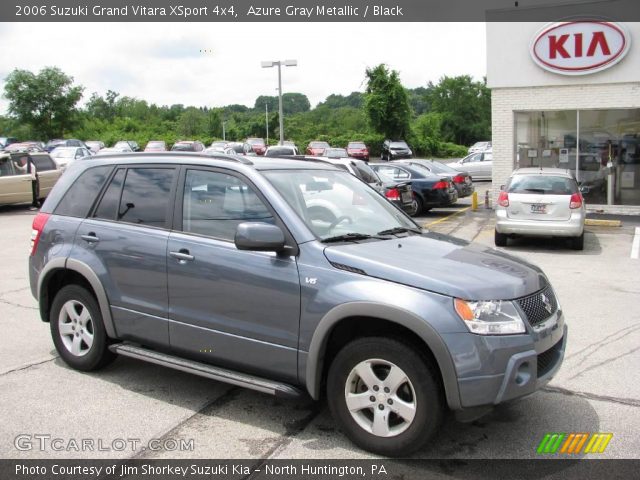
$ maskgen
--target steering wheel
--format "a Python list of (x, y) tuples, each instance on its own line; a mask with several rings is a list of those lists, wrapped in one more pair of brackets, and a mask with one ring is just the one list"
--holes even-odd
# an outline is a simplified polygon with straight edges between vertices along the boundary
[(329, 231), (333, 230), (335, 227), (344, 221), (348, 221), (349, 224), (352, 224), (353, 222), (352, 218), (348, 216), (344, 215), (337, 218), (329, 225), (328, 230)]

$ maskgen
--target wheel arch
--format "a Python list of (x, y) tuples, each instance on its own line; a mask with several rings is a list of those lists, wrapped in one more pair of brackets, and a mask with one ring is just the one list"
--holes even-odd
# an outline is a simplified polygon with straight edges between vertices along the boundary
[(118, 338), (109, 306), (108, 298), (100, 280), (93, 270), (86, 264), (74, 259), (56, 258), (47, 264), (41, 273), (37, 291), (41, 319), (45, 322), (49, 322), (49, 314), (55, 293), (65, 286), (71, 284), (78, 284), (86, 288), (93, 294), (99, 305), (107, 337)]
[[(328, 353), (332, 354), (332, 346), (329, 341), (333, 334), (344, 329), (352, 331), (354, 322), (359, 326), (366, 322), (366, 336), (378, 332), (386, 334), (398, 334), (404, 337), (408, 335), (418, 342), (418, 346), (426, 348), (423, 352), (433, 359), (441, 380), (447, 403), (451, 409), (460, 409), (461, 405), (456, 370), (445, 343), (433, 327), (423, 319), (408, 311), (384, 304), (364, 302), (355, 302), (337, 306), (325, 315), (317, 325), (310, 344), (306, 363), (305, 378), (306, 388), (313, 399), (320, 399), (321, 387), (329, 363), (325, 361)], [(362, 336), (363, 331), (355, 327), (355, 336), (347, 336), (346, 341), (342, 338), (342, 346), (350, 340)]]

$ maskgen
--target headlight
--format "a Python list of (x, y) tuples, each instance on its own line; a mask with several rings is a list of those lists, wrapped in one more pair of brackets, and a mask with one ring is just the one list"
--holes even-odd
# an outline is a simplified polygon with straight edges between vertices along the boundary
[(454, 303), (455, 309), (457, 313), (472, 333), (484, 335), (495, 335), (516, 334), (525, 333), (525, 325), (517, 310), (511, 301), (467, 301), (455, 298)]

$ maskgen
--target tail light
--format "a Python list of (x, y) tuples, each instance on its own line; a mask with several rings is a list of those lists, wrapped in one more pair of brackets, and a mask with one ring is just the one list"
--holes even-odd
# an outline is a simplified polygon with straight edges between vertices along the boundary
[(460, 175), (455, 175), (457, 176), (453, 177), (453, 182), (456, 183), (464, 183), (464, 176)]
[(581, 207), (583, 203), (583, 201), (582, 197), (580, 193), (573, 193), (570, 199), (570, 209), (576, 209)]
[(434, 184), (433, 189), (448, 189), (450, 184), (448, 182), (444, 181), (439, 181)]
[(503, 207), (507, 207), (509, 206), (509, 202), (508, 193), (504, 191), (501, 191), (498, 198), (498, 204)]
[(31, 243), (31, 247), (30, 256), (33, 256), (35, 254), (42, 232), (51, 214), (43, 213), (38, 213), (35, 217), (32, 224)]
[(385, 191), (385, 197), (390, 200), (399, 200), (401, 197), (399, 190), (396, 188), (391, 188)]

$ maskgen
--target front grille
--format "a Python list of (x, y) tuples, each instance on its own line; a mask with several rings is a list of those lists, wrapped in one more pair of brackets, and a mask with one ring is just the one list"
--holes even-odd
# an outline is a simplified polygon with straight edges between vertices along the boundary
[(557, 311), (558, 307), (556, 299), (552, 289), (549, 286), (541, 291), (529, 296), (518, 299), (517, 302), (526, 315), (529, 322), (532, 326), (538, 325), (548, 318)]
[(562, 343), (562, 339), (553, 346), (544, 352), (543, 352), (537, 356), (537, 377), (541, 377), (550, 371), (556, 363), (558, 359), (558, 352), (560, 348)]

